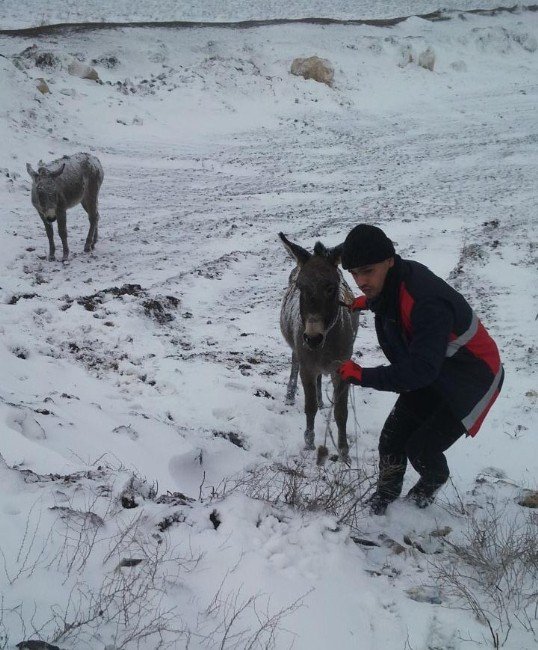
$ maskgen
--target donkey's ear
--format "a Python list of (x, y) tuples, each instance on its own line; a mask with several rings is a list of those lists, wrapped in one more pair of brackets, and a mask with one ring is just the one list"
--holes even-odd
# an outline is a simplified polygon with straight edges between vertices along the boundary
[(63, 171), (65, 167), (65, 163), (63, 163), (57, 170), (50, 172), (49, 176), (52, 178), (55, 178), (59, 176)]
[(299, 266), (303, 266), (310, 258), (311, 254), (303, 248), (295, 244), (288, 240), (286, 236), (280, 231), (279, 236), (289, 254), (296, 260)]
[(337, 266), (341, 263), (341, 258), (343, 247), (343, 242), (329, 250), (328, 254), (328, 258), (331, 263)]
[(314, 254), (320, 256), (324, 257), (328, 257), (328, 250), (322, 242), (318, 241), (315, 245), (314, 248)]
[(37, 172), (34, 171), (32, 167), (28, 162), (26, 165), (27, 172), (34, 181), (38, 176)]

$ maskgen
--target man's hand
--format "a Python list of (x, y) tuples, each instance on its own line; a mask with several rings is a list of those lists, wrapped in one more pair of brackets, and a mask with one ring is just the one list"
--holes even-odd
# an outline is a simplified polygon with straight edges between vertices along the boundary
[(358, 311), (368, 309), (367, 304), (367, 299), (365, 295), (361, 295), (354, 300), (349, 307), (350, 311)]
[(360, 385), (362, 380), (362, 367), (351, 360), (347, 360), (341, 364), (338, 370), (340, 376), (343, 381), (346, 381), (356, 385)]

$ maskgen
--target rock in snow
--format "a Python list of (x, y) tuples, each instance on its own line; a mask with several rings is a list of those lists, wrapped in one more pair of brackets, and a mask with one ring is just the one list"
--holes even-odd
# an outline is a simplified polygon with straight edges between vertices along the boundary
[(430, 47), (429, 47), (421, 53), (418, 58), (418, 65), (428, 70), (433, 71), (435, 63), (435, 54), (434, 50)]
[(87, 79), (95, 81), (99, 80), (98, 74), (96, 70), (90, 66), (81, 63), (77, 61), (72, 61), (68, 66), (68, 71), (70, 75), (79, 77), (83, 79)]
[(305, 79), (312, 79), (318, 82), (331, 86), (334, 78), (334, 70), (332, 65), (328, 60), (320, 58), (316, 56), (312, 56), (307, 58), (296, 58), (292, 63), (290, 73), (296, 76), (301, 76)]

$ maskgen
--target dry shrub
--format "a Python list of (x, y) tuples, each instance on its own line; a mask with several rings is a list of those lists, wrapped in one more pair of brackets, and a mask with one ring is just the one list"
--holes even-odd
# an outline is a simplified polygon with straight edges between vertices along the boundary
[[(172, 547), (170, 534), (157, 532), (154, 517), (141, 506), (137, 509), (123, 509), (119, 498), (125, 491), (114, 491), (107, 480), (119, 476), (114, 471), (101, 477), (105, 484), (93, 485), (91, 479), (84, 483), (81, 476), (57, 477), (32, 475), (32, 480), (55, 485), (61, 478), (64, 486), (74, 484), (75, 494), (48, 509), (57, 518), (42, 520), (42, 501), (37, 502), (31, 510), (17, 550), (6, 553), (0, 545), (0, 625), (0, 650), (13, 646), (17, 642), (33, 638), (68, 647), (126, 649), (189, 648), (192, 641), (202, 648), (255, 649), (283, 647), (278, 639), (291, 634), (283, 626), (284, 619), (302, 605), (303, 596), (282, 607), (272, 607), (268, 594), (246, 594), (242, 588), (226, 590), (223, 582), (207, 607), (201, 609), (195, 622), (186, 620), (182, 609), (170, 595), (172, 588), (183, 583), (187, 573), (195, 570), (201, 556), (190, 547)], [(40, 594), (44, 576), (50, 573), (51, 583), (66, 589), (51, 589), (46, 598), (21, 601), (18, 588)], [(137, 495), (148, 490), (152, 499), (157, 489), (133, 473), (127, 483), (130, 488), (138, 486)], [(126, 479), (122, 471), (119, 475), (122, 485)]]
[(340, 524), (348, 525), (353, 529), (357, 529), (359, 521), (365, 514), (365, 497), (372, 492), (375, 482), (374, 471), (363, 468), (351, 468), (340, 462), (331, 462), (321, 467), (313, 464), (310, 456), (305, 455), (266, 465), (258, 465), (213, 491), (213, 498), (223, 498), (233, 492), (239, 491), (254, 499), (260, 500), (275, 506), (288, 506), (302, 513), (313, 512), (325, 513), (335, 516)]
[(473, 611), (478, 620), (488, 627), (490, 640), (494, 648), (504, 647), (512, 630), (517, 627), (536, 637), (538, 630), (537, 619), (538, 607), (538, 518), (535, 513), (507, 513), (507, 508), (496, 504), (490, 504), (483, 510), (470, 515), (466, 531), (459, 542), (445, 541), (447, 553), (432, 562), (432, 573), (437, 583), (446, 595), (452, 596), (461, 608)]
[[(191, 633), (193, 637), (198, 639), (202, 648), (225, 650), (273, 650), (280, 647), (293, 647), (293, 638), (288, 644), (279, 634), (285, 632), (286, 637), (295, 636), (283, 627), (284, 619), (303, 606), (304, 599), (310, 592), (306, 593), (287, 605), (275, 610), (271, 608), (271, 599), (267, 594), (244, 595), (241, 587), (227, 591), (225, 587), (228, 576), (227, 573), (207, 607), (199, 615), (196, 632)], [(252, 617), (257, 623), (252, 625)]]

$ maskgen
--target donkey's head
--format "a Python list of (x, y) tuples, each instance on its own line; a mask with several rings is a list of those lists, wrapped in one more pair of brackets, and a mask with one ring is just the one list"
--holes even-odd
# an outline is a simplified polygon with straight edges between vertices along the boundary
[(57, 177), (61, 175), (65, 166), (65, 162), (56, 169), (50, 170), (44, 166), (39, 167), (36, 173), (28, 162), (26, 168), (33, 181), (33, 200), (37, 201), (36, 207), (41, 215), (42, 215), (51, 223), (56, 220), (59, 200), (59, 189), (56, 181)]
[(321, 242), (316, 242), (313, 255), (296, 244), (289, 241), (283, 233), (278, 233), (288, 252), (296, 259), (299, 270), (295, 282), (300, 295), (300, 313), (303, 329), (303, 344), (311, 350), (319, 349), (324, 344), (326, 336), (337, 320), (340, 303), (340, 275), (337, 268), (340, 259), (341, 245), (328, 250)]

